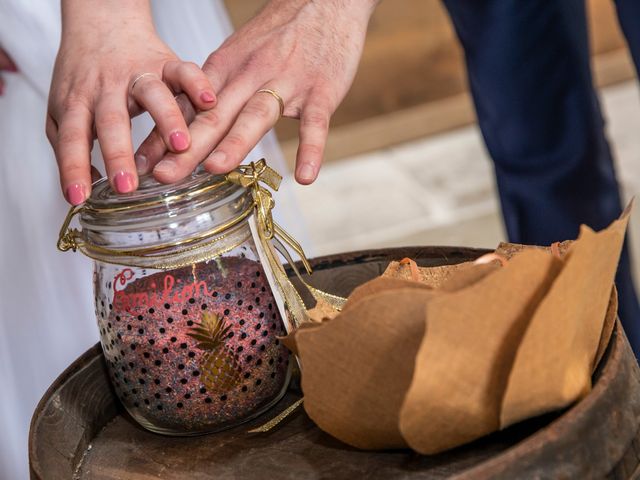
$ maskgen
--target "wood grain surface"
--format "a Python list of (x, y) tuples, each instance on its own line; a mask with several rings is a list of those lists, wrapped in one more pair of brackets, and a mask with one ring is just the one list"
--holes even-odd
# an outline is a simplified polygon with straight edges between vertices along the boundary
[[(56, 381), (44, 396), (33, 417), (29, 441), (31, 475), (33, 479), (228, 479), (309, 479), (396, 478), (408, 479), (559, 478), (636, 478), (639, 474), (640, 372), (619, 323), (602, 362), (594, 377), (594, 389), (588, 397), (567, 411), (532, 419), (444, 454), (428, 457), (406, 451), (362, 452), (347, 446), (320, 431), (300, 409), (267, 434), (248, 434), (249, 429), (264, 422), (299, 398), (300, 393), (293, 390), (270, 412), (248, 424), (217, 434), (187, 438), (167, 437), (151, 433), (141, 428), (121, 410), (109, 383), (100, 347), (95, 346), (75, 362)], [(381, 273), (389, 260), (410, 256), (423, 266), (456, 263), (479, 256), (484, 250), (430, 247), (379, 250), (322, 257), (312, 262), (316, 271), (312, 280), (319, 287), (345, 296), (357, 285)]]

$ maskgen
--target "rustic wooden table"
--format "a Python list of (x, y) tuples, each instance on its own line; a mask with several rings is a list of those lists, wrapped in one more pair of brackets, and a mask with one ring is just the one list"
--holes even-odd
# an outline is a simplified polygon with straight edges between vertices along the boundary
[[(471, 479), (494, 478), (607, 479), (640, 478), (640, 371), (621, 328), (617, 325), (606, 353), (594, 378), (594, 388), (587, 398), (566, 411), (533, 419), (444, 454), (427, 457), (407, 451), (364, 452), (348, 447), (319, 430), (300, 408), (278, 427), (266, 434), (248, 434), (249, 429), (264, 422), (299, 398), (299, 392), (290, 391), (274, 410), (248, 424), (218, 434), (186, 438), (160, 436), (144, 430), (125, 414), (111, 388), (100, 346), (96, 345), (70, 366), (47, 391), (33, 417), (29, 440), (31, 478), (44, 480), (79, 479), (322, 479), (435, 479), (446, 478)], [(312, 281), (320, 288), (346, 295), (357, 285), (381, 273), (390, 260), (410, 256), (423, 266), (456, 263), (477, 257), (486, 251), (460, 248), (431, 247), (393, 249), (350, 253), (319, 258), (312, 262), (316, 271)]]

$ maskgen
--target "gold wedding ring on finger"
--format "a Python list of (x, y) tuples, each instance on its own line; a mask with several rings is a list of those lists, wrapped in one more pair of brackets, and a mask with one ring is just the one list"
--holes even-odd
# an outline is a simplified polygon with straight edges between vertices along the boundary
[(279, 117), (280, 119), (283, 115), (284, 111), (284, 102), (281, 96), (273, 90), (264, 88), (266, 89), (261, 89), (256, 92), (256, 94), (261, 93), (265, 93), (270, 95), (275, 98), (278, 102), (279, 106)]
[(156, 78), (159, 78), (155, 73), (147, 72), (137, 75), (132, 82), (130, 87), (130, 91), (133, 92), (133, 90), (137, 82), (139, 81), (143, 78), (149, 76)]

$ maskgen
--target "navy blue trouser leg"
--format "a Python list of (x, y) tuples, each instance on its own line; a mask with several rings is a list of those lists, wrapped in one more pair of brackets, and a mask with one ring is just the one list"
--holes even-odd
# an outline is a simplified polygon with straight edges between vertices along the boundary
[[(497, 184), (508, 237), (513, 242), (548, 245), (552, 242), (576, 237), (581, 222), (599, 231), (621, 214), (621, 203), (610, 151), (604, 133), (604, 125), (590, 71), (587, 24), (584, 0), (444, 0), (465, 51), (470, 88), (474, 99), (479, 124), (495, 168)], [(632, 279), (628, 250), (625, 245), (616, 279), (619, 292), (620, 316), (636, 356), (640, 355), (640, 310)], [(619, 11), (625, 0), (618, 1)]]

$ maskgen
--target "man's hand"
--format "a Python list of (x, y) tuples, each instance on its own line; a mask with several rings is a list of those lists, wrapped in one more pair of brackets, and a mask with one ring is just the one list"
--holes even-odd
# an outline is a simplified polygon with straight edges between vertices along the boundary
[(208, 58), (203, 67), (218, 95), (218, 103), (215, 108), (188, 118), (192, 140), (191, 149), (182, 153), (168, 153), (157, 131), (153, 131), (137, 152), (143, 156), (159, 181), (170, 183), (185, 177), (202, 161), (206, 169), (214, 173), (225, 173), (235, 168), (279, 119), (280, 107), (277, 98), (268, 93), (256, 93), (262, 89), (270, 89), (284, 100), (284, 116), (300, 119), (299, 142), (295, 176), (299, 183), (308, 184), (314, 181), (320, 168), (331, 116), (346, 94), (353, 80), (361, 54), (369, 19), (377, 0), (272, 0), (260, 13), (225, 41), (223, 45)]
[[(62, 189), (68, 201), (75, 205), (83, 202), (90, 194), (91, 186), (90, 152), (94, 138), (98, 138), (111, 184), (117, 192), (124, 193), (136, 190), (138, 183), (131, 136), (130, 118), (146, 110), (151, 114), (160, 133), (160, 140), (172, 153), (188, 150), (191, 141), (188, 128), (174, 95), (182, 90), (197, 109), (211, 108), (215, 102), (214, 91), (208, 79), (196, 65), (179, 61), (175, 55), (157, 36), (152, 23), (148, 0), (63, 0), (63, 30), (61, 46), (56, 60), (50, 93), (46, 132), (55, 152), (59, 168)], [(145, 164), (138, 166), (142, 171), (146, 168)]]

